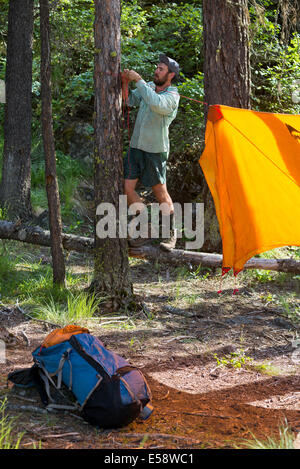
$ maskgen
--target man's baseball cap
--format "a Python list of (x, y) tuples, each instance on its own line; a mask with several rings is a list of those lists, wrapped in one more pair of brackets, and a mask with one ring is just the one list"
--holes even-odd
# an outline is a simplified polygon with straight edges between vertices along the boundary
[(179, 64), (173, 59), (169, 57), (164, 54), (160, 54), (159, 57), (159, 62), (167, 65), (170, 71), (175, 73), (175, 77), (178, 78), (179, 78), (180, 70)]

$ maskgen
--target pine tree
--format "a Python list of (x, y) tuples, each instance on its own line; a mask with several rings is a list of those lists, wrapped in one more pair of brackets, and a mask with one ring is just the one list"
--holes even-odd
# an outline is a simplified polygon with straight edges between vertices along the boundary
[[(204, 53), (204, 83), (205, 101), (208, 105), (221, 104), (241, 108), (250, 108), (250, 88), (251, 84), (249, 38), (249, 16), (247, 0), (203, 0), (203, 31)], [(214, 205), (203, 175), (203, 188), (201, 197), (205, 205), (205, 239), (203, 250), (221, 252), (222, 246)]]
[(30, 162), (31, 152), (31, 132), (32, 110), (31, 104), (32, 88), (32, 56), (33, 22), (33, 0), (10, 0), (9, 5), (6, 68), (6, 99), (4, 123), (4, 145), (2, 175), (0, 190), (0, 202), (2, 207), (6, 207), (9, 216), (25, 220), (31, 217), (30, 191), (31, 181), (31, 166)]
[[(95, 20), (94, 24), (95, 44), (95, 61), (94, 72), (95, 96), (94, 129), (95, 135), (94, 162), (95, 175), (94, 179), (96, 208), (103, 202), (112, 204), (115, 208), (117, 217), (119, 212), (119, 195), (124, 193), (123, 183), (122, 130), (121, 122), (122, 114), (122, 104), (120, 70), (121, 51), (120, 42), (120, 0), (95, 0)], [(95, 256), (94, 279), (91, 287), (97, 292), (110, 298), (112, 307), (117, 307), (131, 299), (132, 291), (128, 255), (127, 239), (118, 236), (101, 239), (95, 232)], [(95, 222), (100, 221), (96, 214)]]

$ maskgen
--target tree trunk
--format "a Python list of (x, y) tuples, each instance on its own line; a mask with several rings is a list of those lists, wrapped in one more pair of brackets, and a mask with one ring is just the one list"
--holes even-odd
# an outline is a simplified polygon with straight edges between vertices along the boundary
[[(210, 105), (221, 104), (241, 108), (250, 108), (250, 89), (251, 83), (249, 45), (249, 17), (247, 0), (203, 0), (203, 29), (204, 51), (204, 90), (205, 94), (204, 101)], [(203, 189), (199, 200), (205, 203), (205, 239), (203, 250), (210, 252), (221, 252), (222, 244), (213, 200), (203, 174)], [(208, 106), (205, 113), (207, 117)]]
[(40, 0), (40, 24), (41, 46), (41, 87), (42, 109), (42, 119), (43, 141), (45, 161), (45, 169), (46, 187), (49, 211), (49, 222), (51, 237), (51, 248), (53, 267), (53, 282), (57, 285), (65, 285), (65, 268), (64, 255), (62, 243), (62, 229), (59, 194), (56, 171), (56, 163), (54, 137), (53, 132), (52, 109), (51, 76), (50, 32), (49, 11), (49, 0)]
[[(96, 208), (102, 203), (110, 203), (116, 210), (117, 227), (118, 227), (119, 195), (123, 193), (123, 168), (121, 122), (122, 110), (120, 69), (121, 54), (120, 49), (120, 0), (95, 0), (95, 21), (94, 25), (95, 45), (95, 56), (94, 79), (95, 91), (94, 134), (94, 169), (95, 203)], [(109, 297), (116, 308), (132, 297), (132, 286), (129, 266), (127, 240), (118, 235), (104, 238), (99, 238), (95, 228), (95, 256), (94, 279), (91, 287), (98, 292)], [(99, 216), (95, 215), (95, 224), (100, 221)]]
[(209, 105), (214, 104), (221, 104), (241, 108), (250, 108), (250, 66), (249, 43), (249, 25), (248, 0), (203, 0), (204, 36), (205, 59), (204, 64), (204, 82), (205, 100)]
[(0, 204), (6, 208), (10, 217), (19, 217), (25, 220), (31, 217), (30, 191), (31, 177), (30, 155), (31, 151), (31, 128), (32, 112), (31, 105), (32, 83), (32, 45), (33, 23), (33, 0), (9, 0), (7, 55), (6, 66), (6, 99), (4, 123), (4, 146), (2, 176), (0, 191)]

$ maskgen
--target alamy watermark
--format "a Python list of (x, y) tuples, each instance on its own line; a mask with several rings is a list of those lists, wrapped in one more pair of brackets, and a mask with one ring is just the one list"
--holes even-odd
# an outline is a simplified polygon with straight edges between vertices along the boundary
[(292, 347), (294, 350), (291, 356), (293, 363), (300, 364), (300, 339), (297, 339), (292, 342)]
[(5, 363), (6, 359), (6, 349), (5, 342), (2, 340), (0, 340), (0, 364), (1, 364)]
[[(126, 239), (129, 235), (131, 239), (141, 238), (166, 238), (170, 237), (172, 229), (170, 225), (170, 215), (167, 213), (169, 208), (167, 204), (152, 203), (149, 211), (146, 205), (139, 203), (132, 203), (128, 209), (126, 195), (120, 195), (118, 210), (113, 203), (100, 203), (97, 207), (96, 214), (99, 219), (96, 224), (96, 234), (101, 239), (118, 237)], [(174, 227), (177, 231), (177, 238), (185, 237), (185, 249), (188, 250), (200, 249), (203, 245), (204, 241), (204, 203), (185, 203), (182, 205), (178, 203), (174, 203)], [(132, 217), (131, 221), (128, 224), (128, 217)]]

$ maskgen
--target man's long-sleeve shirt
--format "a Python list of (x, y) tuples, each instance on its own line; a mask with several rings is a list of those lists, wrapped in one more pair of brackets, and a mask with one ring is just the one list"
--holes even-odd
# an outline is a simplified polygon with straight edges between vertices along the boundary
[(154, 82), (147, 83), (143, 80), (139, 80), (136, 84), (136, 89), (129, 92), (129, 106), (139, 106), (139, 109), (130, 143), (131, 148), (137, 148), (150, 153), (156, 153), (165, 152), (169, 153), (169, 126), (176, 116), (180, 97), (178, 93), (177, 87), (171, 86), (156, 94)]

